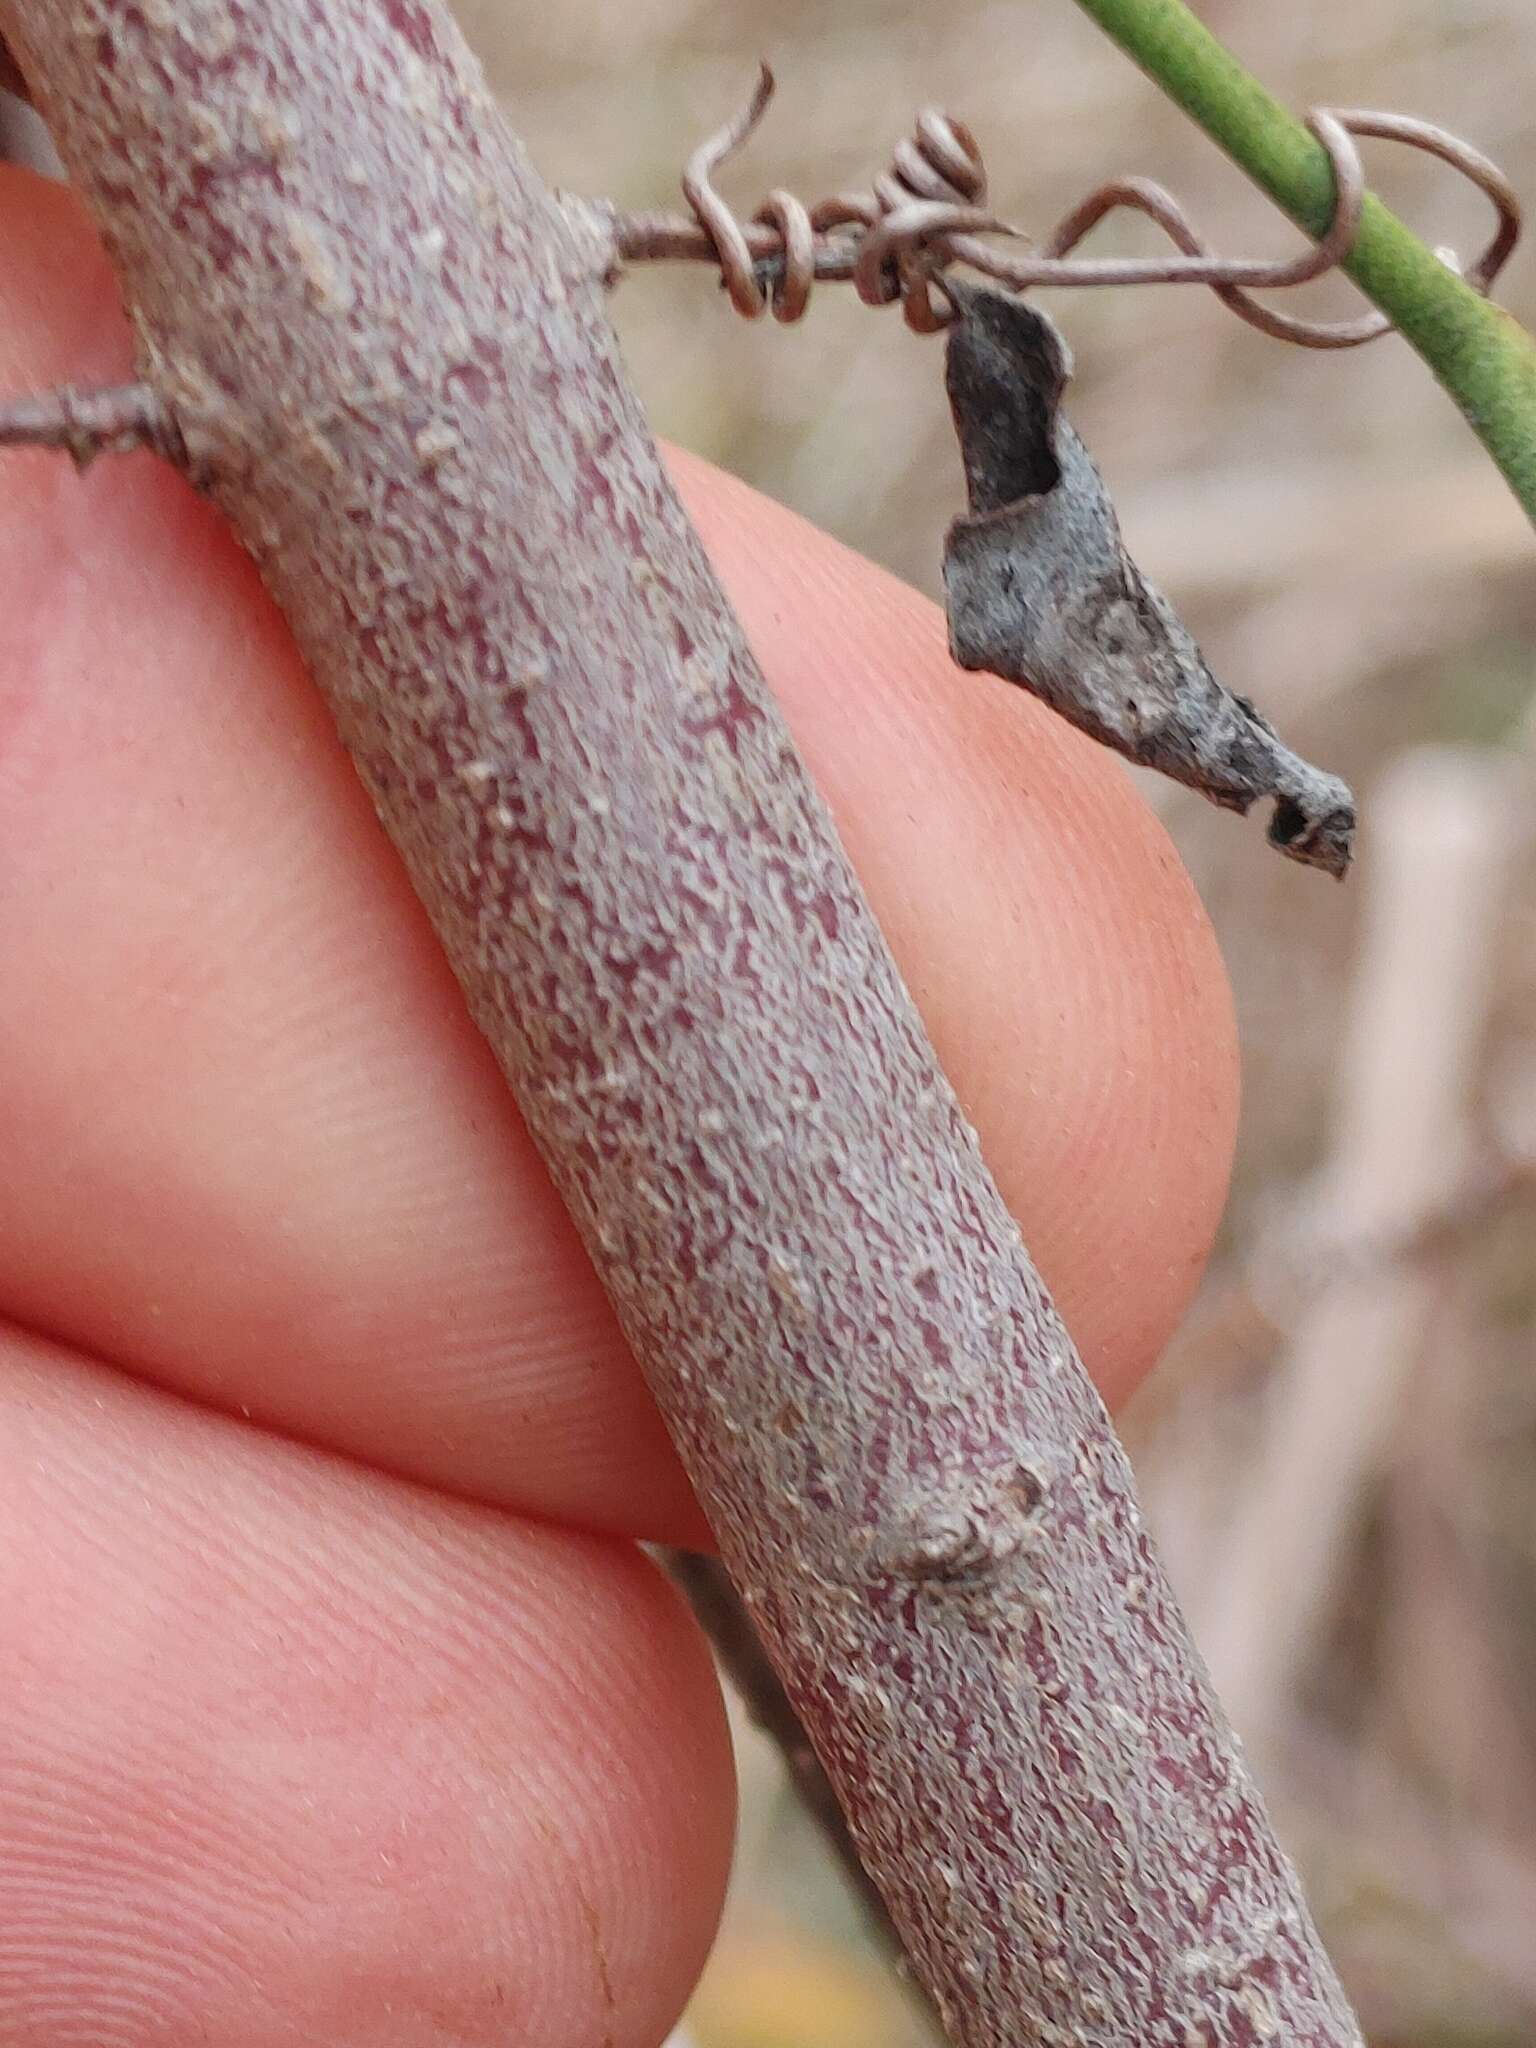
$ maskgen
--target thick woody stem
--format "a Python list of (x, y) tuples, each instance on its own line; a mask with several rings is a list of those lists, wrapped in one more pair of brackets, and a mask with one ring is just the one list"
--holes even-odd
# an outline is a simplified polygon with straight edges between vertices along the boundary
[(757, 1726), (769, 1737), (779, 1751), (802, 1805), (817, 1825), (876, 1926), (893, 1943), (898, 1959), (903, 1955), (885, 1903), (859, 1857), (845, 1815), (812, 1744), (724, 1567), (716, 1559), (689, 1551), (669, 1549), (662, 1554), (667, 1568), (688, 1599), (696, 1616), (713, 1643), (721, 1663)]
[(172, 410), (194, 467), (252, 552), (290, 623), (608, 1288), (795, 1709), (810, 1731), (908, 1951), (960, 2048), (1358, 2048), (1357, 2032), (1148, 1546), (1122, 1452), (985, 1169), (834, 833), (671, 491), (615, 362), (601, 298), (607, 251), (575, 234), (530, 170), (444, 12), (421, 0), (0, 0), (0, 17), (69, 165), (104, 225), (139, 335), (141, 374)]

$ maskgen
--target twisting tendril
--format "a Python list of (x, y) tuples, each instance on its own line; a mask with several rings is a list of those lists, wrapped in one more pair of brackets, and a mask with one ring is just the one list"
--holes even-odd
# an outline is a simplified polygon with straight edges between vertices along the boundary
[[(713, 185), (713, 174), (754, 132), (774, 93), (774, 75), (765, 63), (747, 106), (691, 154), (681, 180), (692, 217), (662, 213), (620, 214), (613, 223), (620, 261), (697, 260), (717, 266), (733, 307), (746, 318), (800, 319), (817, 281), (851, 281), (860, 298), (873, 306), (901, 302), (908, 325), (920, 333), (937, 332), (954, 317), (941, 272), (959, 263), (1011, 289), (1191, 283), (1206, 285), (1238, 316), (1267, 334), (1312, 348), (1355, 347), (1388, 331), (1392, 323), (1377, 311), (1336, 324), (1299, 319), (1262, 304), (1251, 292), (1305, 283), (1333, 269), (1349, 255), (1359, 228), (1366, 183), (1355, 137), (1395, 140), (1430, 153), (1459, 171), (1487, 195), (1498, 216), (1488, 247), (1461, 274), (1486, 295), (1518, 241), (1522, 215), (1514, 190), (1496, 164), (1449, 132), (1413, 117), (1355, 109), (1314, 109), (1306, 120), (1329, 158), (1335, 190), (1334, 214), (1324, 235), (1296, 258), (1275, 261), (1228, 258), (1213, 252), (1170, 192), (1150, 180), (1129, 177), (1099, 186), (1037, 243), (987, 209), (987, 172), (970, 129), (935, 109), (919, 114), (913, 136), (899, 143), (891, 165), (869, 188), (809, 205), (783, 189), (772, 190), (749, 220), (740, 220)], [(1090, 259), (1072, 253), (1109, 212), (1139, 210), (1160, 225), (1179, 253), (1159, 257)]]

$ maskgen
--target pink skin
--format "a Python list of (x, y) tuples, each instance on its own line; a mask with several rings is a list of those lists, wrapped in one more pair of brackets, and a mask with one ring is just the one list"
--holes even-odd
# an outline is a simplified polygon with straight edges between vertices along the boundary
[[(57, 457), (6, 455), (0, 507), (0, 1132), (0, 1963), (0, 2034), (10, 2048), (522, 2043), (527, 2048), (649, 2048), (685, 1999), (713, 1930), (730, 1841), (731, 1766), (709, 1662), (687, 1619), (628, 1539), (699, 1536), (698, 1511), (573, 1236), (270, 606), (216, 518), (148, 457), (102, 463), (81, 482)], [(1225, 1186), (1237, 1095), (1230, 1006), (1212, 938), (1186, 876), (1118, 767), (1016, 692), (953, 671), (933, 607), (736, 483), (679, 455), (677, 477), (836, 817), (998, 1177), (1105, 1393), (1119, 1400), (1151, 1363), (1198, 1275)], [(0, 390), (122, 375), (128, 344), (104, 261), (70, 196), (15, 172), (0, 180)]]

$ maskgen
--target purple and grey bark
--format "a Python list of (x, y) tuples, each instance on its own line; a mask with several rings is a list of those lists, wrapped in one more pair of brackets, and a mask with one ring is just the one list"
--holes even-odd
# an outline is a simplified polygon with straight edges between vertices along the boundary
[(417, 0), (4, 0), (0, 21), (108, 238), (138, 334), (141, 376), (174, 418), (188, 468), (226, 511), (282, 607), (592, 1254), (795, 1706), (811, 1732), (908, 1949), (962, 2048), (1344, 2048), (1360, 2039), (1213, 1699), (1143, 1529), (1124, 1458), (954, 1101), (831, 826), (670, 489), (615, 361), (601, 294), (608, 253), (541, 188), (442, 11)]

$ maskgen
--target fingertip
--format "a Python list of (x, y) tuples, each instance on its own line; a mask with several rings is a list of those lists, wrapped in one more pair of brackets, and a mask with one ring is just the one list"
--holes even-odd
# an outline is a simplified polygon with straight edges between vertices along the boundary
[(704, 1643), (671, 1589), (631, 1546), (537, 1526), (425, 1493), (193, 1409), (13, 1332), (0, 1335), (0, 1633), (8, 1646), (8, 1708), (0, 1734), (0, 2037), (17, 2047), (59, 2040), (220, 2041), (269, 2048), (321, 2039), (340, 2048), (413, 2048), (441, 2040), (538, 2048), (654, 2048), (687, 1998), (713, 1935), (731, 1848), (732, 1766), (717, 1685)]
[(4, 317), (0, 324), (0, 389), (13, 382), (30, 389), (36, 362), (67, 359), (78, 381), (114, 381), (127, 371), (131, 358), (131, 335), (108, 258), (78, 193), (66, 183), (14, 164), (0, 164), (0, 243), (6, 255)]

